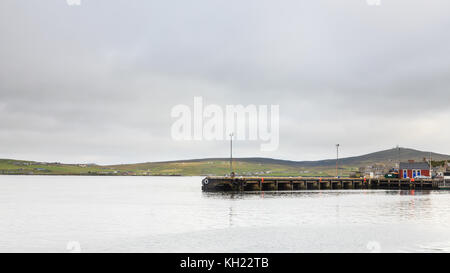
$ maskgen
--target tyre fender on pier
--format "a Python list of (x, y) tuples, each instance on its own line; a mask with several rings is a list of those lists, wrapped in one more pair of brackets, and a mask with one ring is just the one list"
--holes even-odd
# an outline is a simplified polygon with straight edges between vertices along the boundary
[(208, 185), (209, 183), (209, 182), (208, 178), (204, 178), (202, 181), (203, 186), (204, 185)]

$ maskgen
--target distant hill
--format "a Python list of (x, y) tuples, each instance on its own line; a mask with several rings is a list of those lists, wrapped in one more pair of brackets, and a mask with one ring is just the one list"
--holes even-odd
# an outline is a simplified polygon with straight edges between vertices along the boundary
[[(426, 152), (407, 148), (394, 148), (360, 156), (341, 158), (339, 160), (340, 164), (344, 165), (359, 166), (363, 166), (368, 164), (385, 163), (412, 160), (419, 161), (423, 161), (424, 158), (428, 160), (430, 156), (430, 152)], [(330, 159), (314, 161), (294, 161), (278, 159), (254, 157), (255, 158), (234, 158), (234, 162), (242, 162), (260, 164), (276, 164), (295, 167), (316, 167), (335, 166), (336, 162), (336, 159)], [(133, 164), (137, 166), (146, 166), (147, 164), (164, 163), (200, 162), (221, 161), (229, 161), (229, 158), (207, 158), (203, 159), (198, 159), (158, 162)], [(435, 153), (431, 153), (432, 160), (435, 161), (450, 160), (450, 155)]]
[[(256, 158), (234, 158), (233, 161), (235, 172), (242, 175), (288, 175), (321, 176), (334, 175), (335, 169), (336, 159), (331, 159), (315, 161), (295, 161), (267, 158)], [(156, 170), (161, 173), (172, 173), (196, 175), (221, 175), (229, 173), (229, 158), (207, 158), (203, 159), (181, 160), (175, 161), (153, 162), (123, 165), (109, 166), (120, 169), (131, 169), (146, 170), (151, 172)], [(360, 156), (339, 159), (339, 164), (342, 174), (346, 175), (362, 166), (377, 164), (393, 165), (399, 161), (404, 161), (413, 160), (422, 162), (424, 158), (429, 159), (430, 153), (428, 152), (405, 148), (394, 148)], [(432, 159), (435, 161), (450, 160), (450, 155), (431, 153)]]
[[(413, 149), (405, 148), (394, 148), (386, 150), (359, 156), (343, 158), (339, 160), (340, 164), (346, 165), (359, 166), (363, 166), (369, 164), (381, 163), (398, 162), (398, 160), (403, 161), (413, 160), (418, 161), (423, 161), (424, 158), (428, 160), (430, 156), (430, 152), (426, 152)], [(298, 162), (302, 165), (307, 164), (303, 166), (327, 166), (334, 165), (336, 161), (334, 158), (329, 160), (324, 160), (308, 162)], [(450, 160), (450, 155), (447, 155), (435, 153), (431, 153), (432, 160), (435, 161)]]
[[(172, 161), (114, 165), (104, 166), (92, 164), (64, 164), (5, 159), (0, 159), (0, 174), (28, 174), (51, 175), (186, 175), (193, 176), (216, 175), (224, 175), (230, 172), (229, 158), (209, 158), (205, 159), (199, 159)], [(315, 161), (294, 161), (258, 157), (254, 158), (233, 158), (233, 170), (239, 175), (280, 176), (335, 176), (335, 169), (336, 159), (331, 159)], [(360, 167), (375, 164), (384, 164), (391, 167), (397, 162), (410, 160), (421, 161), (429, 158), (430, 153), (406, 148), (395, 148), (360, 156), (343, 158), (339, 160), (340, 174), (346, 176)], [(433, 161), (439, 161), (450, 160), (450, 155), (431, 153)]]

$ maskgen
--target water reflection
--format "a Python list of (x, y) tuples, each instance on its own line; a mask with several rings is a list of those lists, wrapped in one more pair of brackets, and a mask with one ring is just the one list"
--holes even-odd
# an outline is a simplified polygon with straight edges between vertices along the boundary
[(229, 215), (228, 213), (229, 217), (229, 227), (232, 227), (233, 225), (233, 208), (231, 205), (229, 208)]
[(359, 195), (393, 195), (416, 196), (430, 195), (434, 191), (426, 190), (421, 191), (413, 190), (304, 190), (300, 191), (255, 191), (233, 192), (202, 192), (203, 197), (209, 198), (230, 199), (237, 199), (256, 198), (258, 197), (262, 199), (267, 198), (275, 198), (280, 197), (284, 198), (291, 197), (295, 198), (310, 197), (324, 197), (331, 196), (350, 195), (354, 194)]
[(256, 252), (260, 251), (281, 252), (356, 252), (367, 251), (367, 242), (378, 241), (384, 251), (425, 251), (450, 250), (450, 191), (326, 190), (292, 191), (279, 192), (205, 193), (199, 189), (199, 177), (38, 177), (29, 176), (25, 177), (3, 177), (0, 186), (0, 251), (64, 251), (68, 240), (78, 240), (91, 251), (196, 252)]
[(310, 191), (270, 191), (201, 193), (204, 198), (213, 202), (224, 201), (233, 201), (227, 205), (228, 227), (241, 226), (288, 225), (323, 224), (331, 221), (336, 224), (355, 224), (382, 223), (412, 221), (424, 222), (436, 217), (430, 191), (380, 190), (334, 190), (324, 191), (312, 190)]

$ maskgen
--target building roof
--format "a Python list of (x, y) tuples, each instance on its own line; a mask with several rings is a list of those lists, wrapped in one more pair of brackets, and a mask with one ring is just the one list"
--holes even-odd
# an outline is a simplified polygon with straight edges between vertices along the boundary
[(399, 167), (401, 168), (399, 169), (421, 169), (419, 170), (429, 169), (429, 164), (426, 162), (419, 162), (409, 163), (405, 163), (401, 162)]

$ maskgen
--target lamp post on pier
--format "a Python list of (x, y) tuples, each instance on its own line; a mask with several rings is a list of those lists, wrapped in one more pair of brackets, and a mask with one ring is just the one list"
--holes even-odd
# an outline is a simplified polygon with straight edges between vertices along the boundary
[(232, 145), (233, 133), (230, 133), (230, 160), (230, 176), (233, 177), (234, 175), (232, 163), (233, 159), (233, 147)]
[(336, 144), (337, 155), (336, 164), (336, 177), (338, 178), (339, 176), (338, 169), (339, 153), (339, 148), (340, 144)]

